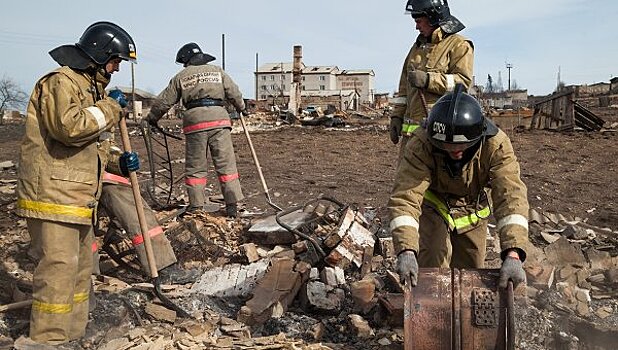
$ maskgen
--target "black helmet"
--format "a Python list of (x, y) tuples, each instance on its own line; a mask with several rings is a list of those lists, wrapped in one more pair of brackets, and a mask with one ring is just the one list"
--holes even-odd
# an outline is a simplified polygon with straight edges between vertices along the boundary
[(177, 53), (176, 58), (176, 63), (182, 64), (185, 66), (192, 64), (197, 65), (205, 64), (214, 60), (216, 58), (208, 54), (203, 53), (200, 47), (196, 43), (192, 42), (186, 44), (181, 47)]
[(482, 111), (481, 107), (475, 98), (467, 94), (462, 84), (457, 84), (453, 92), (445, 95), (438, 99), (429, 114), (427, 125), (427, 132), (430, 142), (437, 148), (444, 151), (448, 151), (453, 148), (448, 145), (457, 146), (461, 149), (466, 149), (475, 145), (486, 135), (487, 123)]
[(97, 65), (104, 65), (112, 58), (118, 57), (122, 59), (134, 62), (137, 60), (135, 44), (131, 36), (123, 29), (112, 22), (97, 22), (89, 26), (84, 32), (76, 44), (76, 46), (86, 53)]
[(408, 0), (406, 6), (406, 12), (410, 13), (414, 19), (415, 18), (425, 16), (429, 19), (430, 25), (436, 27), (440, 27), (445, 32), (449, 34), (453, 34), (458, 32), (465, 28), (465, 27), (458, 19), (451, 15), (447, 0)]

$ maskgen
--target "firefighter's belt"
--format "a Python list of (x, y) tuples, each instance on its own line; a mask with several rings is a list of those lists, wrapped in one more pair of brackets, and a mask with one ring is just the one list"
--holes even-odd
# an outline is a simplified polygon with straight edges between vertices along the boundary
[(185, 106), (187, 108), (185, 109), (190, 109), (200, 107), (225, 106), (223, 105), (225, 105), (223, 101), (218, 99), (204, 98), (200, 98), (202, 99), (198, 99), (187, 102)]

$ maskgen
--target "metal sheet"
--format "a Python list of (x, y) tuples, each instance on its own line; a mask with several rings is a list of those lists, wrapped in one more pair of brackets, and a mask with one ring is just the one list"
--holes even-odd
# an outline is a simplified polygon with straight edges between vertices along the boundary
[(452, 275), (450, 269), (431, 268), (421, 268), (419, 272), (418, 285), (413, 290), (411, 317), (412, 326), (410, 333), (406, 335), (406, 339), (412, 339), (412, 349), (430, 349), (441, 350), (452, 349), (452, 330), (453, 318), (452, 299), (453, 295), (452, 282)]
[(473, 269), (461, 270), (455, 269), (421, 268), (419, 272), (418, 286), (412, 289), (409, 319), (404, 318), (404, 323), (408, 320), (409, 326), (405, 328), (405, 349), (461, 349), (465, 350), (506, 349), (507, 291), (498, 289), (499, 269)]
[(484, 349), (505, 349), (506, 293), (499, 292), (497, 284), (499, 279), (499, 269), (472, 269), (470, 270), (461, 270), (461, 289), (460, 293), (461, 299), (460, 311), (461, 319), (460, 333), (462, 338), (461, 349), (471, 350)]

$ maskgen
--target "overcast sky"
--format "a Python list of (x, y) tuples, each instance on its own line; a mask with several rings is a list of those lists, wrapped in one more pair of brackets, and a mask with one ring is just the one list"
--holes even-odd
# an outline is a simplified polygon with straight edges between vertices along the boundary
[[(271, 62), (292, 62), (293, 45), (303, 45), (303, 60), (306, 65), (335, 65), (342, 69), (374, 69), (376, 92), (392, 92), (396, 89), (403, 60), (417, 34), (412, 20), (404, 11), (406, 0), (324, 0), (302, 1), (295, 0), (121, 1), (42, 1), (22, 0), (13, 1), (0, 12), (0, 75), (13, 79), (29, 94), (38, 77), (57, 66), (47, 52), (57, 46), (75, 43), (88, 25), (99, 20), (111, 21), (126, 29), (137, 43), (138, 63), (135, 67), (136, 87), (158, 94), (181, 67), (174, 63), (176, 52), (183, 44), (193, 41), (217, 58), (214, 64), (222, 65), (222, 34), (225, 34), (225, 67), (247, 98), (254, 98), (254, 74), (257, 52), (260, 64)], [(618, 0), (450, 0), (451, 12), (468, 27), (460, 33), (473, 40), (475, 48), (474, 74), (478, 85), (485, 85), (489, 73), (496, 82), (500, 71), (504, 88), (508, 86), (508, 73), (504, 63), (512, 64), (511, 81), (535, 95), (543, 95), (553, 92), (560, 68), (562, 81), (567, 84), (590, 84), (608, 80), (618, 74), (618, 37), (615, 22), (618, 17)], [(113, 76), (111, 85), (131, 86), (131, 66), (123, 62), (120, 72)]]

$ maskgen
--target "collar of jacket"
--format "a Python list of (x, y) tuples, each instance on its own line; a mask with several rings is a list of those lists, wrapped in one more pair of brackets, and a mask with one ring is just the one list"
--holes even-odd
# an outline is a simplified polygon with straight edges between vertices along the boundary
[[(440, 27), (437, 27), (433, 32), (431, 36), (431, 39), (429, 43), (435, 44), (437, 44), (443, 40), (449, 35), (443, 31)], [(420, 47), (421, 45), (426, 44), (428, 43), (428, 42), (427, 38), (422, 35), (419, 34), (416, 40), (416, 45)]]
[(109, 83), (111, 79), (111, 74), (106, 73), (103, 69), (98, 69), (95, 76), (95, 81), (102, 86), (103, 89), (105, 89)]

